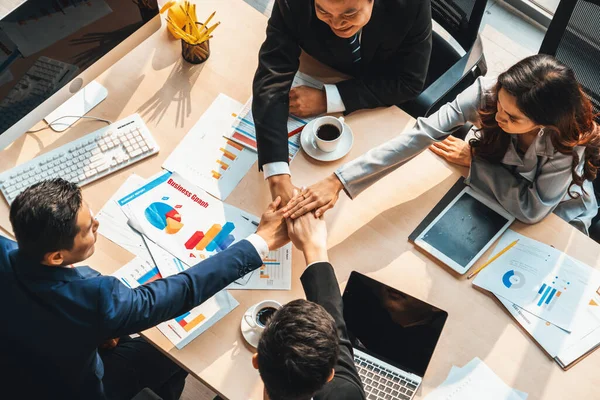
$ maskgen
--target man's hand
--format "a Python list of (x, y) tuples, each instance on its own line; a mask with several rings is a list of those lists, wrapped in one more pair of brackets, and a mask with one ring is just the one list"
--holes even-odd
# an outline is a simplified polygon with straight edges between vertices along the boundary
[(325, 221), (321, 218), (317, 218), (313, 213), (308, 213), (294, 220), (288, 218), (286, 220), (289, 236), (295, 246), (304, 253), (307, 265), (319, 261), (328, 261), (327, 247), (327, 230)]
[(283, 210), (277, 210), (281, 202), (281, 197), (278, 196), (272, 203), (270, 203), (267, 209), (263, 214), (256, 233), (265, 240), (270, 250), (274, 250), (279, 248), (288, 243), (289, 239), (285, 222), (283, 218)]
[(435, 142), (429, 147), (431, 151), (452, 163), (463, 166), (470, 167), (471, 163), (471, 150), (470, 145), (463, 140), (453, 136), (449, 136), (441, 142)]
[(113, 349), (118, 345), (119, 339), (120, 338), (115, 338), (117, 339), (110, 339), (106, 341), (102, 344), (100, 346), (101, 349)]
[(268, 178), (270, 192), (274, 201), (278, 196), (281, 197), (281, 206), (284, 206), (290, 201), (294, 194), (293, 194), (295, 187), (292, 183), (290, 175), (286, 174), (280, 175), (275, 175)]
[(305, 86), (299, 86), (297, 87), (291, 88), (289, 95), (289, 112), (292, 114), (302, 118), (314, 116), (326, 113), (327, 111), (327, 99), (325, 90), (321, 90)]

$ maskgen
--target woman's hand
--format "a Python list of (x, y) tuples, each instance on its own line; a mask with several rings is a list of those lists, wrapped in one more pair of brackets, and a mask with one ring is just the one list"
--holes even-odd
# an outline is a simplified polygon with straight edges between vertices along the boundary
[(463, 166), (470, 167), (471, 163), (471, 150), (470, 145), (463, 140), (453, 136), (449, 136), (441, 142), (435, 142), (429, 147), (431, 151), (452, 163)]
[(339, 192), (344, 188), (342, 184), (335, 174), (333, 174), (308, 188), (304, 188), (301, 192), (294, 196), (284, 208), (284, 217), (289, 217), (293, 219), (297, 218), (311, 211), (316, 209), (315, 215), (317, 218), (322, 216), (325, 212), (333, 207), (339, 198)]

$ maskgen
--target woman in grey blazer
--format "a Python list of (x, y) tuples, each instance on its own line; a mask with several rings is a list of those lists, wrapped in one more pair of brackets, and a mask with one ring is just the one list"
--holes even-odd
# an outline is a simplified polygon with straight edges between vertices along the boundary
[[(552, 212), (586, 233), (598, 208), (592, 184), (600, 162), (600, 128), (594, 123), (592, 107), (576, 80), (573, 71), (549, 55), (536, 55), (524, 59), (507, 70), (496, 79), (480, 78), (455, 99), (427, 118), (419, 118), (414, 128), (379, 146), (341, 167), (333, 174), (299, 193), (285, 208), (285, 216), (297, 217), (314, 209), (318, 217), (334, 206), (342, 189), (352, 198), (429, 147), (435, 153), (454, 163), (471, 167), (467, 182), (472, 187), (495, 199), (521, 222), (536, 223)], [(469, 121), (476, 127), (474, 137), (467, 142), (449, 135), (453, 131)]]

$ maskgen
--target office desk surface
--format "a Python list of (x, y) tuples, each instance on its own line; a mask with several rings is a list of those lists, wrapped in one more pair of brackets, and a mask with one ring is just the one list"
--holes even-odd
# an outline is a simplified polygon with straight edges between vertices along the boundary
[[(336, 208), (327, 214), (330, 259), (343, 286), (352, 270), (357, 270), (448, 311), (449, 318), (417, 398), (422, 398), (445, 379), (452, 365), (462, 366), (476, 356), (481, 358), (508, 384), (529, 393), (530, 399), (597, 399), (597, 373), (600, 369), (600, 353), (596, 352), (568, 372), (564, 372), (540, 350), (491, 297), (473, 288), (471, 282), (434, 262), (407, 241), (407, 236), (465, 170), (448, 164), (428, 151), (419, 156), (370, 188), (352, 202), (342, 193)], [(243, 103), (249, 96), (259, 48), (265, 36), (266, 18), (239, 0), (201, 1), (199, 19), (217, 9), (215, 20), (223, 21), (211, 43), (211, 56), (206, 64), (195, 66), (185, 63), (180, 57), (180, 45), (162, 29), (96, 79), (109, 89), (109, 97), (89, 114), (114, 120), (138, 112), (162, 147), (158, 155), (84, 188), (84, 197), (95, 210), (99, 210), (130, 173), (148, 177), (157, 172), (164, 160), (221, 91)], [(158, 347), (195, 376), (226, 398), (238, 400), (261, 399), (263, 387), (251, 363), (252, 350), (240, 335), (240, 321), (245, 310), (262, 299), (275, 299), (283, 303), (303, 296), (299, 279), (305, 264), (300, 252), (293, 250), (293, 285), (291, 291), (232, 291), (240, 306), (182, 350), (178, 350), (155, 328), (142, 333)], [(308, 185), (332, 172), (340, 164), (356, 157), (368, 149), (409, 129), (415, 121), (396, 107), (354, 113), (346, 119), (355, 133), (354, 146), (350, 154), (340, 161), (328, 164), (315, 162), (301, 152), (290, 166), (296, 186)], [(529, 226), (517, 223), (512, 228), (530, 237), (551, 245), (595, 267), (600, 265), (600, 246), (552, 214), (540, 224)], [(101, 127), (102, 123), (83, 121), (62, 134), (47, 131), (25, 136), (0, 154), (0, 172)], [(253, 167), (226, 201), (259, 216), (271, 198), (258, 168)], [(113, 272), (134, 257), (117, 245), (99, 236), (95, 254), (86, 264), (106, 274)], [(331, 80), (331, 71), (303, 57), (303, 70), (325, 80)], [(8, 208), (3, 201), (0, 207), (0, 226), (9, 230)]]

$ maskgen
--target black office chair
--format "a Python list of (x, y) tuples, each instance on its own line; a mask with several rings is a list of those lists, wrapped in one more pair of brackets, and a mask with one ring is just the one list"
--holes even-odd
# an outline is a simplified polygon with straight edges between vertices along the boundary
[(480, 38), (478, 32), (486, 5), (487, 0), (431, 0), (432, 8), (432, 18), (454, 38), (467, 53), (462, 58), (452, 45), (434, 31), (432, 39), (433, 44), (430, 62), (424, 90), (416, 99), (402, 104), (401, 108), (415, 118), (429, 115), (436, 111), (444, 104), (453, 99), (462, 91), (473, 83), (477, 77), (487, 73), (487, 67)]
[[(539, 53), (552, 55), (572, 69), (586, 94), (592, 103), (596, 114), (600, 113), (600, 0), (562, 0), (559, 5), (542, 43)], [(594, 219), (590, 228), (590, 237), (600, 243), (600, 215)], [(594, 181), (595, 196), (600, 200), (600, 177)], [(596, 116), (596, 122), (600, 123), (600, 116)]]

